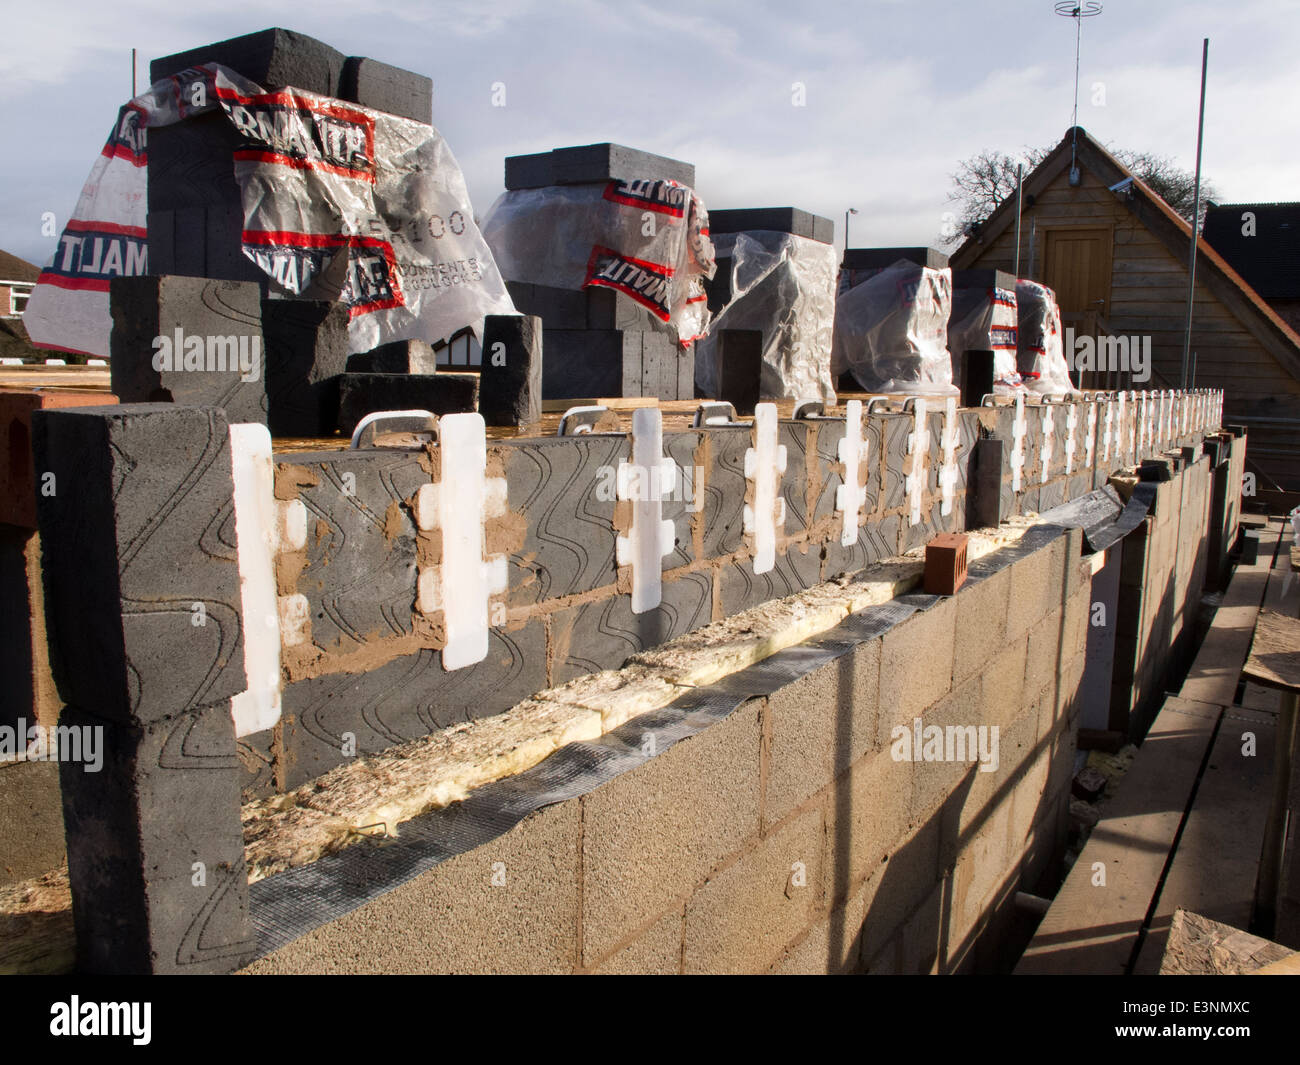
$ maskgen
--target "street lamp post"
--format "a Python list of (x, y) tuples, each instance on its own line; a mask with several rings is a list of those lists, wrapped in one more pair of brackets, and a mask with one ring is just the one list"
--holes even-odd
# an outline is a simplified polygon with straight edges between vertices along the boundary
[(858, 209), (849, 206), (845, 213), (844, 249), (846, 255), (849, 248), (849, 216), (859, 214)]

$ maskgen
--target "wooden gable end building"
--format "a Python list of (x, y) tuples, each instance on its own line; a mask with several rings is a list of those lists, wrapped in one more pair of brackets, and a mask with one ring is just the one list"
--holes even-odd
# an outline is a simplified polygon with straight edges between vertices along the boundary
[[(1019, 276), (1040, 281), (1056, 291), (1064, 326), (1077, 337), (1108, 338), (1128, 338), (1128, 347), (1151, 351), (1149, 379), (1142, 381), (1129, 372), (1095, 372), (1081, 376), (1082, 388), (1181, 388), (1191, 226), (1081, 128), (1068, 131), (1062, 141), (1023, 182)], [(1300, 336), (1201, 238), (1198, 243), (1191, 341), (1193, 386), (1225, 390), (1225, 422), (1248, 426), (1248, 465), (1257, 475), (1259, 491), (1300, 492)], [(1015, 197), (1004, 202), (950, 257), (953, 268), (993, 268), (1012, 271), (1015, 259)], [(1124, 349), (1109, 340), (1105, 349), (1114, 354)], [(1072, 159), (1078, 171), (1078, 184), (1071, 184)]]

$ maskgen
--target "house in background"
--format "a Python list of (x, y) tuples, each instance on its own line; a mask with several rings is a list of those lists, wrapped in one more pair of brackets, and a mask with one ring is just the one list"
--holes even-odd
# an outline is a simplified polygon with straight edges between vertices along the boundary
[[(1151, 345), (1150, 376), (1144, 381), (1130, 372), (1084, 374), (1082, 388), (1180, 388), (1191, 232), (1188, 223), (1081, 128), (1068, 130), (1062, 141), (1023, 182), (1019, 276), (1043, 282), (1056, 292), (1064, 326), (1077, 337), (1128, 338), (1128, 347)], [(1249, 428), (1248, 465), (1257, 475), (1259, 491), (1300, 492), (1300, 336), (1203, 237), (1199, 241), (1191, 339), (1193, 386), (1225, 390), (1225, 421)], [(1015, 197), (1004, 202), (950, 257), (953, 269), (992, 268), (1012, 271), (1015, 258)]]
[(31, 292), (40, 272), (39, 268), (7, 252), (0, 250), (0, 318), (15, 318), (21, 316)]
[(1207, 210), (1202, 236), (1293, 329), (1300, 331), (1300, 202), (1285, 203), (1229, 204), (1211, 204)]

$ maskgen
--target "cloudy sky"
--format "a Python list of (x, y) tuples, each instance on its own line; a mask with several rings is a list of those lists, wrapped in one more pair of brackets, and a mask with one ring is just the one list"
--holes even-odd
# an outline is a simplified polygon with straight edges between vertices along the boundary
[[(792, 204), (834, 218), (839, 244), (845, 208), (855, 206), (854, 246), (932, 244), (941, 226), (956, 162), (986, 148), (1014, 151), (1057, 143), (1071, 122), (1075, 23), (1054, 14), (1052, 0), (998, 0), (994, 3), (891, 0), (611, 3), (595, 0), (315, 0), (281, 22), (352, 55), (368, 55), (433, 77), (435, 122), (458, 156), (480, 215), (501, 191), (504, 156), (575, 144), (614, 141), (693, 162), (705, 204), (714, 208)], [(1225, 201), (1300, 200), (1300, 0), (1235, 0), (1225, 3), (1107, 0), (1103, 14), (1084, 23), (1079, 121), (1106, 145), (1165, 154), (1190, 170), (1194, 164), (1201, 39), (1211, 38), (1204, 169)], [(55, 242), (41, 235), (41, 213), (53, 210), (61, 227), (130, 87), (130, 49), (139, 49), (141, 89), (151, 58), (266, 27), (272, 18), (265, 3), (177, 4), (173, 0), (51, 1), (10, 6), (0, 64), (0, 89), (11, 130), (10, 148), (0, 160), (0, 247), (42, 265)], [(492, 85), (504, 83), (507, 106), (493, 107)], [(796, 106), (795, 83), (804, 85), (804, 106)]]

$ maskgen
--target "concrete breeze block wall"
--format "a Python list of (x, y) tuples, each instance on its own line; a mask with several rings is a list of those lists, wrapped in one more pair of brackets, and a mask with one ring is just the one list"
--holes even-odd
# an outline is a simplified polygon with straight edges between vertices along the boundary
[[(923, 607), (879, 636), (863, 639), (848, 628), (818, 638), (838, 655), (761, 698), (748, 699), (724, 719), (580, 797), (544, 808), (492, 842), (460, 854), (249, 965), (251, 973), (345, 972), (953, 972), (975, 966), (983, 933), (1008, 919), (1013, 891), (1033, 888), (1063, 848), (1090, 591), (1079, 531), (1047, 526), (1019, 545), (972, 564), (971, 581), (952, 598), (913, 597)], [(900, 761), (891, 754), (891, 728), (920, 718), (924, 724), (997, 724), (1001, 757), (994, 773), (970, 763)]]
[[(964, 474), (978, 439), (1002, 444), (1001, 511), (1006, 515), (1083, 494), (1118, 468), (1182, 442), (1197, 442), (1217, 414), (1217, 396), (1181, 397), (1188, 418), (1130, 419), (1128, 447), (1118, 422), (1109, 446), (1098, 445), (1109, 400), (928, 414), (918, 448), (914, 413), (870, 413), (863, 419), (869, 454), (858, 540), (842, 548), (832, 502), (842, 473), (836, 447), (847, 429), (843, 418), (780, 423), (789, 461), (779, 487), (786, 514), (774, 570), (754, 575), (752, 538), (740, 521), (747, 492), (742, 457), (754, 441), (751, 427), (717, 428), (665, 434), (664, 450), (681, 467), (700, 467), (698, 513), (668, 502), (663, 516), (675, 521), (678, 541), (664, 563), (664, 605), (646, 615), (629, 613), (627, 573), (615, 564), (614, 539), (628, 517), (595, 490), (600, 472), (629, 454), (625, 434), (494, 442), (487, 472), (505, 480), (506, 504), (487, 528), (488, 552), (507, 552), (506, 624), (492, 628), (493, 651), (483, 663), (460, 670), (442, 669), (437, 621), (411, 610), (419, 572), (440, 546), (414, 525), (412, 507), (422, 486), (438, 482), (438, 451), (375, 450), (281, 456), (275, 464), (277, 503), (300, 503), (309, 517), (305, 543), (277, 558), (277, 591), (306, 600), (309, 637), (284, 642), (284, 712), (279, 725), (237, 740), (244, 798), (294, 786), (342, 760), (341, 733), (354, 732), (359, 754), (472, 717), (499, 713), (533, 692), (577, 673), (618, 666), (629, 656), (706, 622), (923, 544), (937, 532), (964, 527), (968, 488)], [(87, 489), (41, 503), (52, 656), (61, 697), (81, 717), (125, 725), (122, 750), (147, 751), (152, 731), (199, 718), (238, 690), (245, 641), (236, 590), (227, 589), (235, 560), (229, 465), (209, 462), (225, 421), (200, 408), (143, 404), (40, 414), (35, 422), (37, 467)], [(221, 870), (231, 864), (231, 824), (216, 808), (188, 811), (179, 799), (174, 814), (193, 825), (196, 853), (208, 845)], [(157, 795), (176, 786), (147, 756), (123, 768), (123, 795)], [(204, 959), (218, 969), (246, 951), (243, 894), (225, 885), (231, 904), (226, 953)], [(104, 869), (74, 862), (73, 893), (80, 924), (91, 920)], [(144, 642), (140, 605), (154, 596), (184, 604), (181, 644), (163, 638), (169, 608), (144, 612), (153, 631)], [(87, 689), (85, 671), (71, 668), (73, 647), (91, 648), (109, 684)], [(170, 913), (166, 892), (143, 902), (188, 936), (203, 915)], [(223, 795), (231, 766), (226, 737), (213, 733), (206, 767), (220, 772)], [(116, 798), (63, 795), (71, 842), (87, 804)], [(62, 579), (75, 566), (104, 569), (107, 579), (82, 592)], [(104, 450), (123, 433), (135, 465), (119, 470)], [(202, 601), (221, 623), (216, 630), (191, 629), (193, 603)], [(148, 965), (183, 968), (195, 962), (165, 947)], [(124, 473), (140, 501), (108, 501)], [(156, 590), (141, 586), (141, 543), (146, 543)], [(136, 862), (167, 841), (136, 835)], [(201, 481), (203, 507), (173, 507)], [(924, 690), (931, 671), (910, 669), (908, 686)], [(942, 514), (942, 482), (953, 482), (953, 507)], [(96, 843), (78, 836), (78, 853), (92, 860)], [(118, 563), (102, 549), (117, 540)]]

